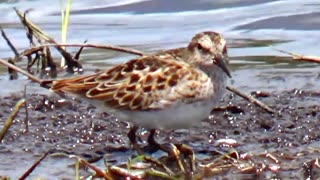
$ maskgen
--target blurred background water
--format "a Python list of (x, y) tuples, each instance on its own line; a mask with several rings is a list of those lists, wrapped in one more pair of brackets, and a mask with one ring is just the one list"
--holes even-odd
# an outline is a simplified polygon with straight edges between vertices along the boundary
[[(195, 1), (191, 0), (177, 1), (155, 0), (96, 0), (88, 1), (74, 0), (72, 4), (72, 10), (68, 35), (68, 43), (81, 43), (87, 39), (89, 43), (110, 44), (130, 47), (149, 52), (181, 46), (185, 46), (193, 35), (201, 31), (218, 31), (227, 39), (229, 46), (229, 53), (234, 74), (231, 83), (246, 91), (257, 90), (283, 90), (297, 88), (318, 88), (318, 64), (294, 62), (282, 57), (287, 55), (275, 51), (272, 47), (308, 55), (319, 55), (318, 51), (320, 35), (320, 2), (313, 0), (262, 0), (258, 1), (252, 0), (235, 0), (217, 1), (203, 0)], [(18, 49), (22, 50), (28, 47), (28, 41), (17, 17), (12, 8), (16, 7), (20, 10), (30, 10), (27, 16), (41, 27), (59, 42), (61, 36), (60, 32), (61, 18), (60, 11), (62, 1), (32, 0), (34, 1), (3, 1), (0, 5), (1, 26)], [(89, 67), (101, 67), (104, 63), (107, 67), (111, 63), (117, 63), (129, 60), (128, 56), (111, 59), (109, 53), (104, 51), (88, 50), (82, 57), (83, 63)], [(0, 40), (0, 57), (5, 58), (13, 55), (5, 42)], [(8, 78), (1, 76), (1, 80)]]

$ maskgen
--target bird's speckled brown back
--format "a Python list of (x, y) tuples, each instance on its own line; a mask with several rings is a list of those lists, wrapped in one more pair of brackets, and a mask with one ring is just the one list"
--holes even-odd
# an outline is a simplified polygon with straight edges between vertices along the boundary
[(77, 95), (84, 96), (89, 99), (100, 100), (104, 101), (106, 106), (118, 109), (133, 110), (145, 110), (158, 109), (177, 102), (177, 101), (190, 102), (201, 100), (210, 95), (208, 91), (207, 95), (198, 87), (206, 86), (210, 80), (205, 74), (198, 70), (193, 68), (190, 68), (188, 64), (180, 61), (175, 61), (172, 56), (167, 54), (168, 55), (156, 56), (150, 56), (132, 60), (126, 63), (114, 67), (106, 71), (90, 76), (54, 81), (51, 89), (54, 91), (61, 91)]
[(102, 102), (106, 108), (116, 110), (143, 111), (164, 109), (169, 107), (201, 102), (209, 109), (221, 96), (224, 90), (226, 76), (229, 72), (226, 66), (226, 45), (225, 41), (218, 33), (212, 32), (204, 32), (196, 35), (192, 40), (187, 47), (174, 49), (160, 52), (156, 54), (143, 57), (131, 60), (123, 64), (117, 65), (108, 70), (92, 75), (54, 81), (51, 89), (54, 91), (60, 91), (74, 94), (81, 97)]

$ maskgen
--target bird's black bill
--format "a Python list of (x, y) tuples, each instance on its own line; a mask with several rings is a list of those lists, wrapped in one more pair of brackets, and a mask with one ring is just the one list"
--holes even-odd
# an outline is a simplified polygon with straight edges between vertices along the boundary
[(230, 78), (232, 77), (229, 69), (226, 63), (223, 59), (223, 57), (219, 56), (217, 57), (215, 57), (215, 62), (228, 76)]

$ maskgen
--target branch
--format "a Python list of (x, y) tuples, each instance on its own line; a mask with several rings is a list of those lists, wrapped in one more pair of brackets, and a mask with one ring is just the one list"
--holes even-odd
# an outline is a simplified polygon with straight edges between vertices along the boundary
[(276, 114), (277, 112), (262, 102), (257, 99), (256, 99), (250, 95), (246, 95), (246, 94), (241, 92), (235, 88), (233, 87), (227, 86), (226, 89), (236, 94), (250, 102), (253, 103), (258, 106), (265, 110), (266, 112)]
[[(19, 17), (23, 25), (24, 25), (27, 30), (27, 36), (29, 39), (31, 44), (34, 44), (32, 40), (32, 37), (35, 37), (41, 45), (43, 41), (44, 42), (53, 44), (57, 44), (56, 41), (43, 31), (40, 27), (36, 25), (31, 21), (26, 18), (25, 13), (20, 12), (20, 11), (15, 8), (14, 9), (16, 13)], [(62, 48), (60, 47), (62, 46), (54, 46), (60, 53), (62, 55), (66, 62), (68, 66), (68, 72), (74, 73), (73, 72), (73, 67), (82, 68), (82, 67), (78, 62), (73, 60), (72, 55)]]
[(0, 64), (4, 64), (3, 65), (8, 67), (16, 71), (21, 73), (22, 74), (26, 76), (32, 80), (40, 84), (44, 81), (40, 79), (24, 70), (23, 70), (20, 68), (12, 64), (11, 64), (6, 61), (2, 59), (0, 59)]
[(27, 178), (35, 169), (49, 154), (52, 154), (52, 150), (47, 151), (45, 154), (44, 154), (30, 167), (19, 179), (19, 180), (23, 180)]
[(20, 55), (19, 54), (17, 50), (14, 46), (10, 40), (7, 36), (3, 29), (0, 27), (2, 37), (4, 38), (8, 45), (15, 55), (16, 56)]
[(13, 122), (14, 119), (23, 105), (25, 105), (25, 99), (22, 99), (18, 101), (9, 117), (8, 118), (2, 129), (0, 133), (0, 142), (1, 142), (8, 131)]
[[(125, 48), (117, 46), (108, 45), (90, 44), (44, 44), (42, 45), (34, 48), (41, 48), (45, 46), (53, 46), (76, 47), (87, 47), (103, 49), (113, 50), (126, 53), (132, 54), (140, 56), (147, 54), (141, 51), (136, 50), (128, 48)], [(32, 51), (32, 48), (28, 50)]]
[(320, 57), (318, 56), (306, 56), (295, 53), (289, 52), (275, 48), (273, 47), (274, 50), (287, 54), (291, 56), (293, 60), (302, 61), (304, 61), (316, 63), (320, 63)]

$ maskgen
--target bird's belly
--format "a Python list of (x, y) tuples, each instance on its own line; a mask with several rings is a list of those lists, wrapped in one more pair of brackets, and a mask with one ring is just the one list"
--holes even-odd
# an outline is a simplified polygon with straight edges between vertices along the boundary
[(211, 111), (219, 101), (223, 93), (223, 89), (215, 92), (217, 93), (212, 98), (201, 101), (196, 102), (187, 104), (181, 103), (172, 105), (163, 109), (142, 111), (136, 110), (118, 110), (111, 108), (106, 107), (102, 101), (92, 100), (88, 102), (95, 106), (102, 111), (113, 115), (122, 121), (126, 121), (131, 122), (139, 126), (150, 129), (178, 129), (189, 128), (193, 126), (201, 126), (201, 120), (206, 119), (210, 115)]
[(209, 101), (202, 101), (198, 102), (189, 104), (181, 104), (163, 109), (159, 110), (145, 111), (125, 111), (117, 112), (116, 115), (121, 120), (133, 122), (134, 124), (150, 129), (173, 129), (188, 128), (192, 126), (199, 125), (201, 121), (209, 116), (211, 111), (213, 107), (213, 103)]

